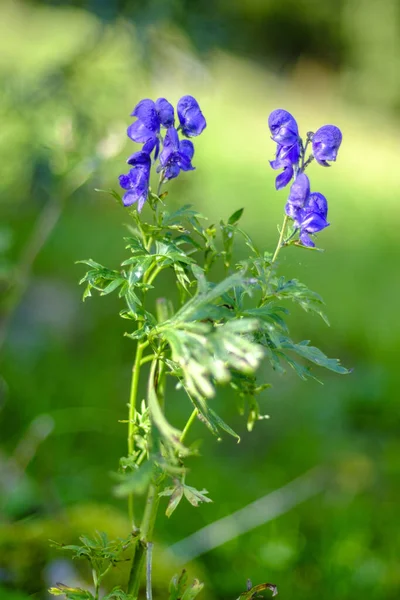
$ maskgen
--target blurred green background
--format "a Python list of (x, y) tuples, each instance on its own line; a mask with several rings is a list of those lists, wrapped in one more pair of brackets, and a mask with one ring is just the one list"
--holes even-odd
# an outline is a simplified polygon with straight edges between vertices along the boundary
[[(243, 437), (239, 446), (229, 437), (218, 444), (199, 423), (192, 438), (203, 437), (202, 456), (194, 460), (190, 484), (208, 489), (214, 502), (197, 509), (184, 505), (168, 520), (159, 518), (158, 541), (165, 548), (319, 466), (330, 473), (324, 489), (304, 502), (294, 494), (294, 508), (197, 558), (192, 570), (207, 581), (207, 598), (235, 599), (245, 588), (246, 580), (276, 582), (282, 599), (399, 599), (400, 587), (398, 509), (400, 499), (399, 374), (399, 269), (400, 177), (397, 162), (400, 150), (400, 10), (398, 0), (214, 0), (155, 0), (147, 2), (100, 0), (29, 2), (2, 1), (0, 7), (0, 165), (1, 376), (0, 381), (0, 598), (45, 598), (48, 584), (87, 577), (85, 570), (49, 548), (48, 539), (75, 543), (79, 533), (102, 529), (119, 536), (126, 533), (125, 503), (112, 497), (110, 473), (125, 450), (124, 424), (134, 344), (123, 336), (127, 323), (118, 318), (119, 300), (109, 296), (82, 303), (77, 281), (84, 269), (73, 261), (90, 257), (112, 268), (124, 258), (125, 212), (107, 196), (95, 193), (94, 188), (113, 188), (133, 145), (124, 135), (133, 107), (142, 97), (166, 96), (173, 104), (186, 92), (197, 96), (209, 126), (196, 142), (195, 171), (170, 184), (168, 204), (190, 203), (216, 223), (244, 205), (244, 225), (260, 246), (273, 249), (287, 191), (274, 192), (274, 172), (268, 167), (274, 151), (267, 126), (268, 112), (280, 106), (295, 114), (303, 133), (330, 122), (342, 128), (344, 140), (337, 163), (330, 169), (310, 167), (311, 184), (330, 199), (330, 226), (319, 238), (325, 254), (289, 249), (282, 253), (282, 272), (300, 279), (325, 298), (331, 326), (294, 310), (290, 321), (295, 339), (308, 339), (355, 370), (347, 378), (320, 372), (325, 385), (265, 373), (274, 386), (262, 396), (262, 411), (271, 415), (249, 434), (226, 392), (217, 399), (222, 414)], [(171, 553), (157, 562), (156, 583), (162, 590), (178, 567)], [(181, 424), (191, 408), (179, 402), (171, 407), (174, 419)], [(160, 280), (163, 295), (170, 284), (168, 277)]]

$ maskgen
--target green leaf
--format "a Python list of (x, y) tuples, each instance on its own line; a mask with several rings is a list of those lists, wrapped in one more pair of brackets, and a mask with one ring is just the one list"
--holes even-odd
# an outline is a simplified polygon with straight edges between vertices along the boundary
[(140, 495), (144, 494), (147, 490), (152, 477), (153, 465), (152, 461), (147, 461), (136, 470), (122, 477), (122, 481), (114, 489), (114, 495), (120, 498), (125, 497), (132, 493)]
[(204, 494), (208, 494), (208, 491), (204, 489), (200, 491), (193, 487), (185, 485), (183, 485), (183, 492), (186, 498), (194, 507), (198, 507), (200, 503), (209, 503), (213, 501)]
[(213, 424), (226, 432), (233, 437), (235, 437), (239, 443), (241, 438), (240, 437), (221, 417), (213, 410), (210, 407), (209, 412), (209, 413), (212, 419)]
[(170, 498), (165, 514), (169, 518), (173, 513), (176, 509), (180, 502), (183, 496), (183, 486), (179, 485), (171, 488), (167, 488), (158, 494), (161, 496), (169, 496)]
[(188, 576), (186, 570), (183, 570), (180, 575), (176, 574), (171, 580), (169, 587), (169, 600), (181, 600), (182, 597), (187, 584)]
[(193, 206), (188, 204), (179, 208), (179, 209), (172, 213), (165, 212), (163, 215), (162, 224), (165, 227), (180, 223), (184, 218), (189, 220), (194, 218), (199, 219), (207, 219), (191, 207)]
[(107, 190), (103, 189), (95, 188), (95, 191), (105, 193), (112, 196), (119, 204), (123, 206), (123, 201), (121, 195), (116, 192), (115, 190), (109, 189)]
[[(268, 590), (272, 591), (272, 597), (278, 595), (278, 590), (276, 584), (267, 583), (263, 583), (252, 587), (245, 592), (244, 592), (239, 596), (238, 600), (253, 600), (254, 597), (259, 598), (258, 594), (263, 591)], [(251, 587), (251, 582), (250, 585)]]
[(193, 582), (190, 587), (187, 588), (184, 593), (182, 597), (182, 600), (194, 600), (202, 590), (205, 584), (196, 579), (194, 579)]
[(340, 374), (347, 374), (351, 372), (341, 365), (339, 359), (332, 359), (327, 357), (322, 351), (315, 347), (309, 345), (310, 342), (306, 340), (296, 344), (287, 339), (281, 343), (281, 348), (291, 350), (297, 353), (297, 354), (318, 365)]
[(329, 325), (328, 319), (323, 310), (324, 302), (320, 296), (315, 292), (311, 290), (297, 279), (285, 280), (285, 277), (280, 277), (274, 294), (278, 299), (289, 299), (298, 304), (301, 308), (307, 312), (313, 312), (317, 314)]
[(123, 591), (121, 588), (117, 587), (118, 588), (114, 588), (111, 592), (104, 596), (102, 600), (132, 600), (132, 595), (128, 593)]
[(239, 221), (243, 214), (244, 210), (244, 208), (241, 208), (236, 211), (230, 216), (228, 220), (228, 224), (233, 225), (234, 225)]
[(94, 600), (94, 596), (88, 591), (84, 590), (80, 588), (75, 588), (69, 587), (59, 582), (56, 587), (53, 587), (48, 590), (51, 595), (58, 596), (65, 596), (69, 600)]
[(123, 284), (127, 281), (123, 278), (118, 278), (111, 282), (102, 290), (101, 295), (106, 295), (112, 292)]

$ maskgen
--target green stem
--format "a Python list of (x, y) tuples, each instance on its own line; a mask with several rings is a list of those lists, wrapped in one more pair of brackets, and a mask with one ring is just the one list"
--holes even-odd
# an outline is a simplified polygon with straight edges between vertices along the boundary
[[(149, 343), (147, 342), (143, 343), (138, 343), (136, 350), (136, 354), (132, 372), (131, 388), (130, 392), (128, 426), (128, 456), (132, 456), (134, 449), (134, 421), (136, 408), (138, 388), (139, 384), (140, 370), (143, 351)], [(133, 497), (132, 492), (128, 497), (128, 505), (129, 517), (133, 531), (136, 529), (134, 518)]]
[(285, 215), (280, 234), (279, 240), (273, 256), (271, 262), (271, 266), (274, 264), (278, 257), (280, 251), (283, 246), (283, 241), (288, 221), (289, 217)]
[(198, 410), (196, 407), (191, 414), (183, 430), (180, 438), (180, 442), (183, 443), (186, 437), (189, 430), (196, 419), (198, 414)]
[(150, 286), (154, 280), (157, 276), (162, 270), (164, 268), (161, 266), (157, 266), (159, 267), (156, 267), (149, 277), (146, 283), (148, 283)]
[[(128, 585), (128, 592), (131, 596), (133, 600), (137, 600), (140, 586), (141, 579), (145, 564), (146, 553), (149, 542), (152, 542), (152, 537), (158, 509), (159, 501), (159, 486), (154, 483), (151, 483), (148, 491), (145, 508), (140, 531), (140, 535), (136, 546), (133, 558)], [(149, 376), (149, 388), (154, 385), (154, 381), (158, 366), (157, 358), (152, 364)], [(160, 393), (160, 381), (159, 382), (158, 393)], [(161, 389), (164, 390), (164, 386), (162, 384)]]

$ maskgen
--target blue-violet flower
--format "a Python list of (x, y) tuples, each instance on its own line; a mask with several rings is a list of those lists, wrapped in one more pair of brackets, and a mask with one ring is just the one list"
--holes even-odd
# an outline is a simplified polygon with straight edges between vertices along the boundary
[(178, 176), (181, 169), (184, 171), (195, 170), (191, 163), (194, 153), (194, 148), (193, 143), (189, 140), (179, 140), (178, 133), (174, 127), (170, 127), (167, 131), (164, 140), (164, 145), (159, 157), (160, 165), (157, 169), (157, 172), (164, 171), (163, 181), (166, 181), (174, 178)]
[(283, 109), (276, 109), (269, 115), (268, 123), (272, 136), (273, 141), (284, 146), (291, 146), (297, 142), (299, 137), (297, 122), (289, 112)]
[(342, 134), (339, 128), (333, 125), (325, 125), (318, 129), (312, 137), (312, 144), (313, 154), (318, 163), (324, 166), (329, 166), (328, 161), (336, 161), (337, 154), (342, 141)]
[(137, 203), (137, 209), (140, 213), (147, 198), (148, 192), (150, 175), (151, 161), (150, 157), (145, 151), (139, 151), (132, 155), (128, 160), (128, 164), (133, 165), (128, 174), (123, 174), (119, 176), (119, 182), (121, 187), (126, 191), (123, 196), (123, 200), (124, 206), (130, 206), (135, 203)]
[(193, 96), (187, 95), (181, 98), (178, 103), (177, 108), (178, 117), (180, 122), (181, 129), (183, 134), (188, 137), (192, 137), (200, 135), (206, 126), (206, 121), (203, 115), (196, 99)]

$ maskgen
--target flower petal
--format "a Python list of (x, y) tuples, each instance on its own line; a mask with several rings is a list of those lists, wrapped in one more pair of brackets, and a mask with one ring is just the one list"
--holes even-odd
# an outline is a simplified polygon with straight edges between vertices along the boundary
[(150, 140), (154, 139), (155, 135), (154, 132), (147, 128), (143, 122), (139, 120), (137, 120), (127, 128), (127, 134), (129, 138), (138, 143), (145, 143)]
[(342, 134), (339, 128), (333, 125), (325, 125), (318, 129), (316, 133), (313, 135), (312, 140), (313, 155), (318, 162), (324, 166), (327, 166), (326, 161), (336, 161), (338, 151), (342, 141)]
[(320, 215), (325, 219), (327, 218), (328, 210), (328, 204), (326, 198), (320, 192), (314, 192), (310, 194), (307, 204), (306, 209), (309, 213), (310, 212), (316, 213)]
[(174, 125), (174, 109), (172, 105), (164, 98), (158, 98), (155, 103), (155, 105), (161, 124), (165, 127), (169, 127)]
[(288, 201), (285, 206), (285, 211), (286, 215), (290, 217), (294, 221), (296, 226), (299, 226), (300, 217), (301, 209), (296, 207)]
[(316, 213), (311, 213), (306, 216), (306, 218), (301, 220), (301, 230), (311, 234), (316, 233), (326, 228), (330, 224), (322, 216)]
[(159, 131), (160, 127), (160, 118), (157, 112), (155, 103), (150, 99), (144, 99), (139, 102), (136, 106), (131, 115), (137, 117), (144, 125), (148, 129), (154, 133)]
[(126, 190), (128, 190), (130, 187), (130, 179), (129, 175), (123, 174), (122, 173), (119, 177), (119, 183), (122, 188)]
[(150, 170), (151, 162), (151, 161), (150, 157), (148, 153), (142, 150), (135, 153), (128, 158), (127, 163), (131, 165), (138, 166), (143, 166)]
[(293, 176), (294, 172), (294, 171), (292, 166), (288, 166), (276, 177), (275, 184), (276, 190), (278, 190), (282, 189), (289, 183)]
[(189, 137), (200, 135), (206, 126), (206, 121), (203, 115), (196, 99), (192, 96), (186, 95), (179, 100), (177, 107), (178, 116), (181, 126), (183, 134)]
[(315, 244), (306, 232), (302, 232), (300, 235), (300, 241), (303, 246), (310, 247), (315, 247)]
[(287, 146), (294, 144), (298, 141), (298, 126), (296, 121), (292, 115), (287, 111), (283, 109), (276, 109), (269, 115), (268, 124), (271, 132), (272, 138), (274, 141), (282, 145)]
[(289, 201), (295, 206), (299, 208), (304, 207), (310, 193), (310, 183), (308, 177), (303, 173), (299, 173), (296, 178), (290, 189), (289, 197)]

